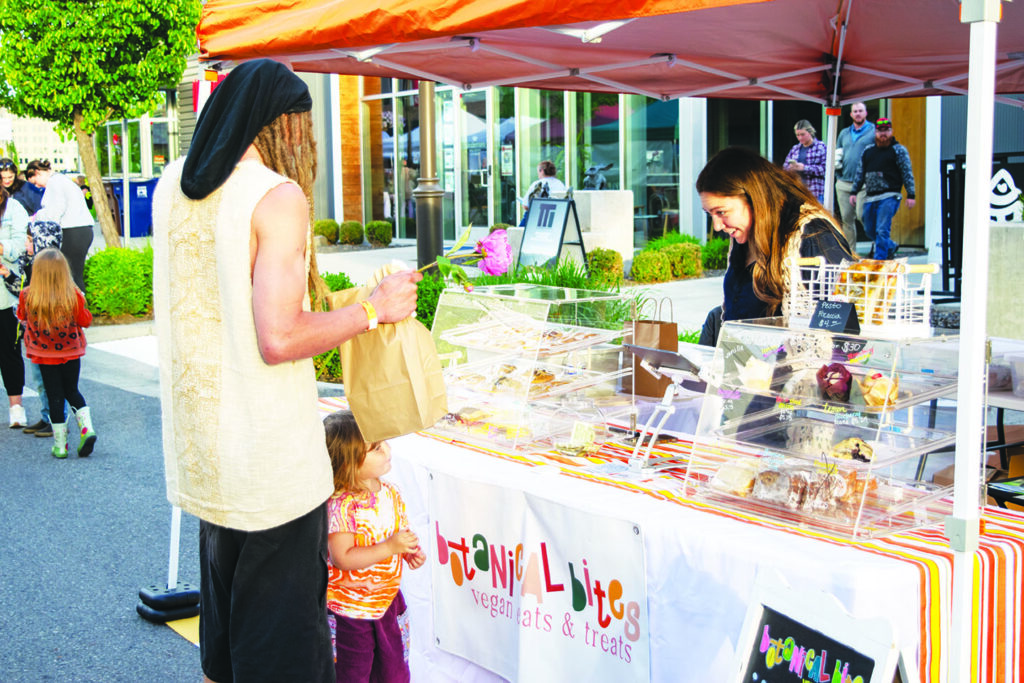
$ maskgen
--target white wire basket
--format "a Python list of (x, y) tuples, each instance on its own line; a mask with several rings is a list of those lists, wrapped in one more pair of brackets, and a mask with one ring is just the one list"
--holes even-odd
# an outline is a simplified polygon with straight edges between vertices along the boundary
[(791, 278), (788, 296), (788, 325), (794, 327), (807, 326), (819, 301), (835, 301), (852, 302), (856, 309), (863, 334), (888, 338), (928, 335), (931, 325), (931, 276), (939, 271), (936, 264), (914, 264), (893, 260), (886, 261), (864, 260), (839, 264), (828, 264), (820, 257), (798, 259), (794, 267), (790, 268)]

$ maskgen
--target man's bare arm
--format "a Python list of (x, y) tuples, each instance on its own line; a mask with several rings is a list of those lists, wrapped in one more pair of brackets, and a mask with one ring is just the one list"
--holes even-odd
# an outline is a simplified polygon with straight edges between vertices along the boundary
[[(302, 191), (292, 183), (284, 183), (271, 190), (258, 204), (253, 214), (251, 255), (253, 288), (253, 307), (257, 336), (261, 353), (267, 364), (273, 364), (311, 357), (334, 347), (366, 330), (368, 326), (367, 315), (362, 306), (356, 304), (332, 312), (309, 312), (302, 309), (303, 299), (308, 296), (305, 268), (305, 250), (308, 226), (308, 207)], [(396, 322), (414, 314), (416, 307), (416, 284), (423, 276), (409, 271), (387, 276), (368, 297), (382, 323)]]

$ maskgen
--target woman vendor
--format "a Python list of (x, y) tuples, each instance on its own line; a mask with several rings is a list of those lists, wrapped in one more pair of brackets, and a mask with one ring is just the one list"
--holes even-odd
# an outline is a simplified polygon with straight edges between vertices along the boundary
[(781, 314), (790, 279), (787, 258), (822, 256), (827, 263), (839, 263), (844, 259), (855, 260), (833, 218), (799, 179), (749, 149), (733, 147), (721, 151), (710, 160), (698, 176), (696, 186), (703, 208), (711, 217), (714, 231), (726, 233), (730, 238), (728, 264), (723, 284), (724, 298), (722, 306), (711, 310), (704, 324), (699, 343), (715, 347), (722, 321), (769, 317)]

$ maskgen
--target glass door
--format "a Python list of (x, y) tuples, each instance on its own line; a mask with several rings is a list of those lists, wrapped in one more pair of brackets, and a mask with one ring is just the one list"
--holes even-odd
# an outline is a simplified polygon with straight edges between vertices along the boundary
[(490, 129), (488, 123), (486, 90), (464, 93), (461, 98), (461, 166), (463, 170), (461, 190), (461, 213), (463, 226), (491, 226), (490, 195), (491, 178)]

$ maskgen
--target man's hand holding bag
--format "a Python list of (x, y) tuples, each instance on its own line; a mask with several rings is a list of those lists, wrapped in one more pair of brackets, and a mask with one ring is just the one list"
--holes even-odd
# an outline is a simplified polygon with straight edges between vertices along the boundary
[[(345, 394), (364, 438), (371, 442), (385, 440), (424, 429), (431, 426), (447, 412), (447, 396), (440, 363), (430, 332), (414, 317), (410, 316), (393, 323), (384, 322), (342, 344), (339, 348), (342, 362)], [(378, 271), (368, 286), (329, 293), (327, 300), (331, 310), (368, 300), (378, 284), (388, 274), (400, 270), (401, 266), (390, 265)]]

